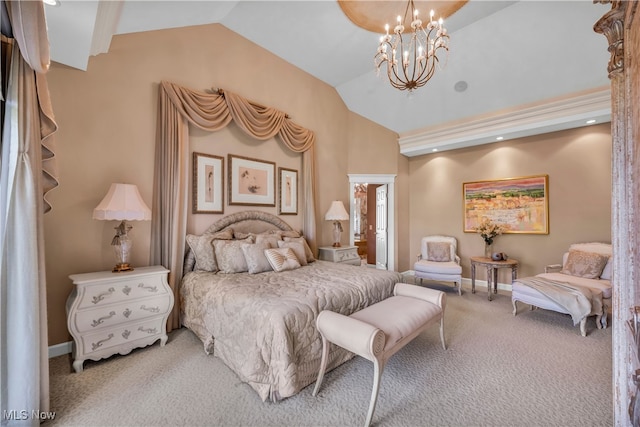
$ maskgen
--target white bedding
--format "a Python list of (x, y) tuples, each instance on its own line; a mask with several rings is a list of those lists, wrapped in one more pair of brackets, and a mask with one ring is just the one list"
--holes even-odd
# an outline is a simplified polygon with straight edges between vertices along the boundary
[[(220, 274), (199, 271), (187, 273), (184, 277), (181, 288), (182, 302), (182, 323), (195, 332), (204, 343), (205, 351), (221, 358), (241, 379), (255, 389), (263, 400), (277, 400), (293, 395), (315, 380), (321, 357), (321, 338), (315, 327), (315, 320), (320, 311), (327, 309), (347, 315), (391, 296), (395, 283), (402, 281), (399, 273), (321, 261), (317, 261), (295, 270), (280, 272)], [(330, 369), (352, 358), (353, 354), (337, 348), (330, 359)]]

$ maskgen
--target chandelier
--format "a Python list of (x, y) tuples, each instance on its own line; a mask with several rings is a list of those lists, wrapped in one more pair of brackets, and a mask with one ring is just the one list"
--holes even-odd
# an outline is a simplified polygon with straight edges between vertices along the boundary
[[(409, 0), (403, 20), (401, 16), (397, 16), (397, 23), (393, 30), (393, 34), (389, 33), (389, 24), (385, 25), (386, 34), (380, 37), (380, 42), (375, 59), (375, 64), (379, 74), (381, 68), (386, 62), (389, 81), (394, 88), (411, 92), (415, 89), (423, 86), (434, 74), (439, 61), (438, 54), (443, 53), (448, 54), (448, 45), (449, 37), (444, 27), (442, 18), (434, 21), (434, 11), (431, 10), (429, 20), (425, 27), (422, 20), (418, 16), (413, 0)], [(411, 33), (404, 34), (405, 24), (409, 15), (410, 20)]]

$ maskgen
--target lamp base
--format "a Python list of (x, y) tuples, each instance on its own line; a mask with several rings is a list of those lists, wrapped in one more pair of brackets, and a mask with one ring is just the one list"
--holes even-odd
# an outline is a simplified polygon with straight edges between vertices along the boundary
[(116, 264), (113, 269), (112, 272), (116, 273), (129, 271), (133, 271), (134, 269), (130, 264), (126, 263), (118, 263), (120, 264)]
[(334, 224), (333, 234), (334, 242), (332, 246), (333, 247), (341, 247), (340, 241), (341, 239), (342, 227), (339, 221), (334, 221), (333, 226)]

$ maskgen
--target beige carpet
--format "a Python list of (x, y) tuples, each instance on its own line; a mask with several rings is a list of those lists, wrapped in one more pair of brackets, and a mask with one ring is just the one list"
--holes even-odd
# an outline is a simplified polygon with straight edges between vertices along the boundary
[[(484, 289), (472, 295), (467, 288), (461, 297), (451, 287), (443, 287), (449, 296), (445, 319), (448, 350), (441, 349), (437, 326), (422, 334), (391, 359), (384, 372), (373, 424), (383, 426), (613, 426), (611, 328), (597, 331), (593, 317), (587, 322), (588, 337), (581, 337), (569, 316), (544, 310), (530, 311), (522, 304), (517, 317), (512, 316), (510, 295), (500, 294), (489, 303)], [(201, 343), (188, 329), (171, 332), (168, 344), (161, 348), (158, 344), (98, 362), (88, 361), (82, 374), (72, 373), (70, 355), (51, 359), (51, 404), (57, 419), (48, 425), (121, 426), (360, 426), (364, 423), (372, 386), (372, 364), (361, 358), (355, 358), (327, 374), (318, 398), (311, 396), (313, 384), (294, 396), (277, 403), (262, 402), (253, 390), (241, 382), (219, 359), (204, 354)]]

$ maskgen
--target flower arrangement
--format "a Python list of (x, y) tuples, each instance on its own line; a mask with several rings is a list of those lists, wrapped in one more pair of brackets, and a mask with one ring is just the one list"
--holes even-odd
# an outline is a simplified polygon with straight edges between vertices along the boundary
[(509, 228), (505, 225), (493, 223), (489, 218), (485, 218), (476, 229), (476, 232), (481, 235), (486, 245), (492, 245), (495, 237), (501, 234)]

